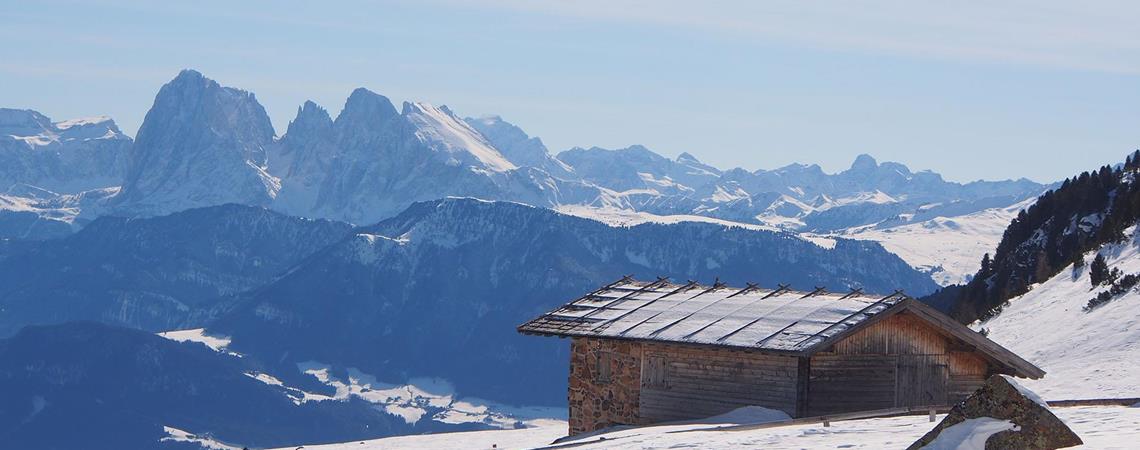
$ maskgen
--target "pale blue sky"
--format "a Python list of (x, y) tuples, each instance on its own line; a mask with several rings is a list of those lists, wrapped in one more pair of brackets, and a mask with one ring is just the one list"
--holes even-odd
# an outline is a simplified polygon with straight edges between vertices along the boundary
[(860, 153), (937, 171), (956, 181), (1022, 177), (1049, 182), (1101, 164), (1119, 161), (1140, 142), (1140, 5), (1134, 2), (1064, 3), (1038, 2), (877, 2), (567, 1), (500, 0), (473, 2), (442, 0), (379, 2), (198, 1), (174, 2), (0, 0), (0, 106), (37, 109), (56, 120), (107, 113), (133, 135), (159, 87), (183, 68), (194, 68), (224, 84), (252, 91), (265, 106), (280, 134), (303, 101), (310, 98), (336, 114), (352, 88), (363, 86), (392, 98), (446, 104), (462, 115), (497, 114), (542, 138), (555, 153), (573, 146), (621, 147), (641, 143), (669, 157), (687, 151), (719, 167), (772, 168), (794, 162), (817, 163), (829, 171), (842, 170)]

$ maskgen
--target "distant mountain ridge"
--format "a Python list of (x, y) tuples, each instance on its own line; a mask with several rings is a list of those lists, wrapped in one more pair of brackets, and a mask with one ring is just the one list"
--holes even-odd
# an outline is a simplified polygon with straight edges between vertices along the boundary
[(914, 173), (902, 164), (889, 162), (879, 163), (869, 155), (859, 155), (849, 169), (835, 174), (827, 174), (817, 165), (794, 164), (773, 170), (746, 171), (742, 169), (722, 170), (702, 163), (686, 153), (671, 161), (639, 145), (617, 150), (575, 148), (557, 155), (586, 180), (620, 193), (634, 208), (661, 215), (678, 214), (695, 214), (749, 223), (763, 223), (792, 229), (825, 232), (884, 222), (900, 225), (924, 217), (931, 218), (941, 213), (952, 216), (976, 212), (987, 208), (1007, 206), (1040, 193), (1045, 186), (1025, 179), (1013, 181), (979, 181), (963, 184), (945, 181), (939, 174), (928, 171)]
[[(80, 197), (58, 199), (23, 209), (38, 215), (93, 218), (105, 214), (136, 216), (159, 215), (190, 208), (229, 203), (265, 206), (293, 215), (327, 218), (361, 224), (392, 217), (414, 202), (455, 196), (514, 201), (545, 207), (576, 205), (628, 209), (663, 215), (689, 214), (804, 231), (830, 232), (872, 224), (905, 224), (942, 215), (950, 217), (1013, 204), (1038, 194), (1044, 186), (1027, 180), (961, 183), (947, 182), (931, 171), (913, 172), (899, 163), (879, 163), (867, 155), (859, 156), (848, 170), (829, 175), (816, 165), (792, 165), (773, 170), (720, 169), (703, 163), (687, 152), (672, 160), (639, 145), (617, 150), (574, 148), (553, 156), (541, 141), (499, 117), (461, 118), (445, 106), (405, 102), (399, 111), (388, 98), (362, 88), (353, 91), (336, 119), (314, 102), (305, 102), (283, 135), (277, 138), (265, 111), (252, 93), (223, 86), (193, 70), (185, 70), (161, 88), (133, 144), (108, 120), (51, 123), (34, 111), (0, 113), (0, 129), (17, 130), (7, 147), (23, 149), (34, 143), (45, 145), (64, 135), (117, 144), (114, 161), (88, 169), (100, 183), (72, 183), (79, 187), (118, 189), (97, 194), (63, 191)], [(78, 169), (59, 170), (55, 174), (6, 175), (11, 181), (51, 189), (51, 177), (82, 179), (86, 175)], [(26, 161), (28, 150), (0, 152), (0, 161)]]
[(233, 295), (263, 285), (292, 265), (346, 235), (352, 229), (347, 223), (291, 217), (261, 208), (230, 204), (184, 211), (166, 216), (141, 219), (102, 217), (75, 234), (59, 239), (28, 243), (0, 252), (0, 337), (13, 334), (25, 325), (56, 323), (71, 320), (94, 320), (152, 331), (199, 327), (209, 322)]
[(0, 108), (0, 194), (11, 193), (15, 185), (27, 185), (58, 193), (66, 194), (118, 185), (126, 169), (127, 154), (132, 142), (131, 138), (122, 133), (112, 119), (103, 116), (54, 122), (36, 111)]

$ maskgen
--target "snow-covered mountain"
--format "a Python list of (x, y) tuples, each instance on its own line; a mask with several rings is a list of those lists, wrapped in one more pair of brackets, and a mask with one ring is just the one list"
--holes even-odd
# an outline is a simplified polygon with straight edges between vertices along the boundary
[[(313, 101), (304, 103), (284, 134), (278, 139), (265, 112), (252, 93), (223, 86), (197, 72), (186, 69), (160, 90), (133, 144), (108, 121), (71, 121), (54, 124), (36, 113), (9, 110), (0, 118), (14, 151), (0, 152), (0, 159), (15, 167), (33, 166), (51, 173), (28, 175), (26, 169), (0, 171), (0, 180), (69, 188), (47, 202), (12, 194), (0, 210), (23, 210), (8, 235), (24, 234), (30, 215), (79, 224), (104, 214), (146, 216), (226, 203), (267, 206), (292, 215), (327, 218), (361, 224), (392, 217), (414, 202), (457, 196), (520, 202), (542, 207), (579, 206), (618, 208), (661, 215), (694, 215), (800, 231), (833, 232), (861, 226), (896, 226), (942, 217), (951, 218), (993, 208), (1004, 208), (1036, 195), (1044, 186), (1027, 180), (961, 183), (947, 182), (931, 171), (913, 172), (899, 163), (879, 163), (866, 154), (858, 157), (849, 170), (827, 174), (817, 165), (792, 165), (773, 170), (722, 169), (703, 163), (687, 152), (672, 160), (639, 145), (617, 150), (575, 148), (553, 156), (541, 141), (497, 116), (462, 119), (447, 107), (408, 101), (398, 110), (388, 98), (362, 88), (354, 90), (335, 119)], [(48, 148), (62, 142), (89, 147), (111, 143), (131, 150), (112, 167), (94, 172), (111, 174), (94, 181), (44, 168), (55, 166), (30, 160), (29, 150)], [(101, 192), (79, 192), (100, 187)]]
[(0, 194), (11, 194), (23, 185), (57, 193), (65, 194), (120, 185), (132, 140), (122, 133), (111, 119), (103, 116), (54, 122), (37, 111), (0, 108)]
[(322, 108), (309, 101), (301, 107), (297, 116), (270, 156), (270, 171), (281, 179), (282, 189), (272, 207), (288, 213), (366, 223), (392, 216), (414, 202), (453, 196), (474, 196), (483, 198), (516, 200), (544, 206), (555, 204), (562, 195), (597, 197), (599, 190), (585, 186), (563, 187), (573, 182), (557, 180), (538, 168), (521, 168), (502, 154), (489, 140), (445, 106), (438, 107), (425, 103), (404, 103), (401, 111), (397, 111), (388, 98), (364, 89), (357, 89), (349, 97), (342, 111), (334, 121)]
[(761, 223), (794, 230), (822, 232), (833, 232), (859, 226), (878, 224), (900, 225), (941, 216), (952, 217), (998, 207), (1006, 207), (1037, 195), (1044, 189), (1043, 185), (1025, 179), (997, 182), (979, 181), (963, 184), (944, 181), (940, 175), (927, 171), (913, 173), (905, 165), (889, 162), (879, 163), (869, 155), (859, 155), (850, 168), (835, 174), (827, 174), (817, 165), (796, 164), (773, 170), (748, 171), (741, 169), (722, 170), (702, 163), (687, 153), (671, 160), (640, 146), (616, 150), (576, 148), (559, 154), (558, 158), (570, 165), (585, 180), (614, 191), (637, 209), (661, 215), (693, 214), (749, 223)]
[(219, 85), (196, 71), (185, 70), (161, 88), (145, 118), (132, 148), (129, 167), (121, 190), (111, 202), (117, 210), (136, 215), (158, 215), (192, 208), (230, 203), (265, 206), (270, 204), (280, 188), (279, 181), (267, 172), (267, 150), (274, 142), (274, 132), (267, 114), (252, 93)]
[(568, 165), (552, 155), (540, 138), (529, 136), (520, 128), (504, 120), (498, 116), (484, 116), (477, 118), (464, 118), (466, 122), (481, 134), (510, 161), (519, 166), (534, 167), (542, 170), (555, 177), (562, 179), (576, 179), (573, 169)]
[(277, 280), (242, 297), (238, 306), (208, 329), (233, 337), (234, 350), (274, 360), (287, 353), (286, 365), (313, 359), (339, 367), (353, 367), (394, 383), (410, 376), (429, 376), (449, 379), (461, 393), (513, 404), (559, 404), (564, 401), (566, 348), (555, 342), (522, 338), (513, 330), (519, 322), (626, 273), (646, 277), (659, 275), (710, 282), (717, 277), (728, 282), (790, 283), (794, 286), (826, 286), (839, 292), (858, 285), (870, 292), (890, 292), (899, 287), (917, 295), (932, 291), (937, 285), (876, 244), (842, 239), (829, 242), (828, 248), (787, 233), (694, 222), (619, 227), (521, 204), (462, 199), (418, 203), (394, 218), (356, 230), (354, 234), (310, 257)]
[(639, 191), (652, 192), (669, 195), (682, 195), (695, 193), (696, 189), (715, 182), (721, 175), (721, 171), (701, 163), (690, 155), (684, 154), (675, 160), (671, 160), (651, 151), (643, 146), (637, 145), (623, 149), (611, 150), (594, 147), (589, 149), (575, 148), (560, 153), (557, 158), (574, 168), (583, 179), (598, 185), (620, 192), (634, 191), (633, 196)]

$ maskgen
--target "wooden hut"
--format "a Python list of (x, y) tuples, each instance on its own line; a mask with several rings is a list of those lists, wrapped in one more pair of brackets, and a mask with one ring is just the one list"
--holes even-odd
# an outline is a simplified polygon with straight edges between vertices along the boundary
[(722, 285), (676, 284), (663, 279), (646, 283), (627, 277), (517, 327), (520, 333), (572, 338), (568, 399), (570, 435), (619, 424), (635, 425), (707, 417), (750, 405), (782, 410), (795, 418), (899, 407), (949, 406), (965, 398), (995, 372), (1034, 379), (1045, 375), (1041, 369), (932, 308), (899, 292), (883, 296), (853, 292), (832, 294), (821, 288), (805, 293), (782, 286), (770, 290), (751, 285), (741, 288)]

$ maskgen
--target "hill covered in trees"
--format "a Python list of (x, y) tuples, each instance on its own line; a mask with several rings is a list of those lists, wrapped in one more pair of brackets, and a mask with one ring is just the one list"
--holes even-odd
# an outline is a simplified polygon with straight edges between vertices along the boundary
[[(1113, 167), (1106, 165), (1095, 171), (1084, 172), (1066, 180), (1058, 188), (1042, 194), (1033, 206), (1020, 212), (1010, 224), (992, 257), (988, 254), (983, 257), (978, 271), (969, 283), (961, 288), (944, 290), (941, 296), (951, 295), (957, 298), (947, 307), (952, 316), (965, 323), (988, 318), (1000, 313), (1004, 305), (1009, 299), (1027, 292), (1030, 286), (1048, 279), (1070, 264), (1083, 265), (1085, 253), (1104, 244), (1125, 239), (1124, 231), (1140, 219), (1140, 186), (1136, 179), (1140, 166), (1140, 150), (1128, 156), (1124, 164)], [(1105, 278), (1112, 278), (1110, 271)]]

